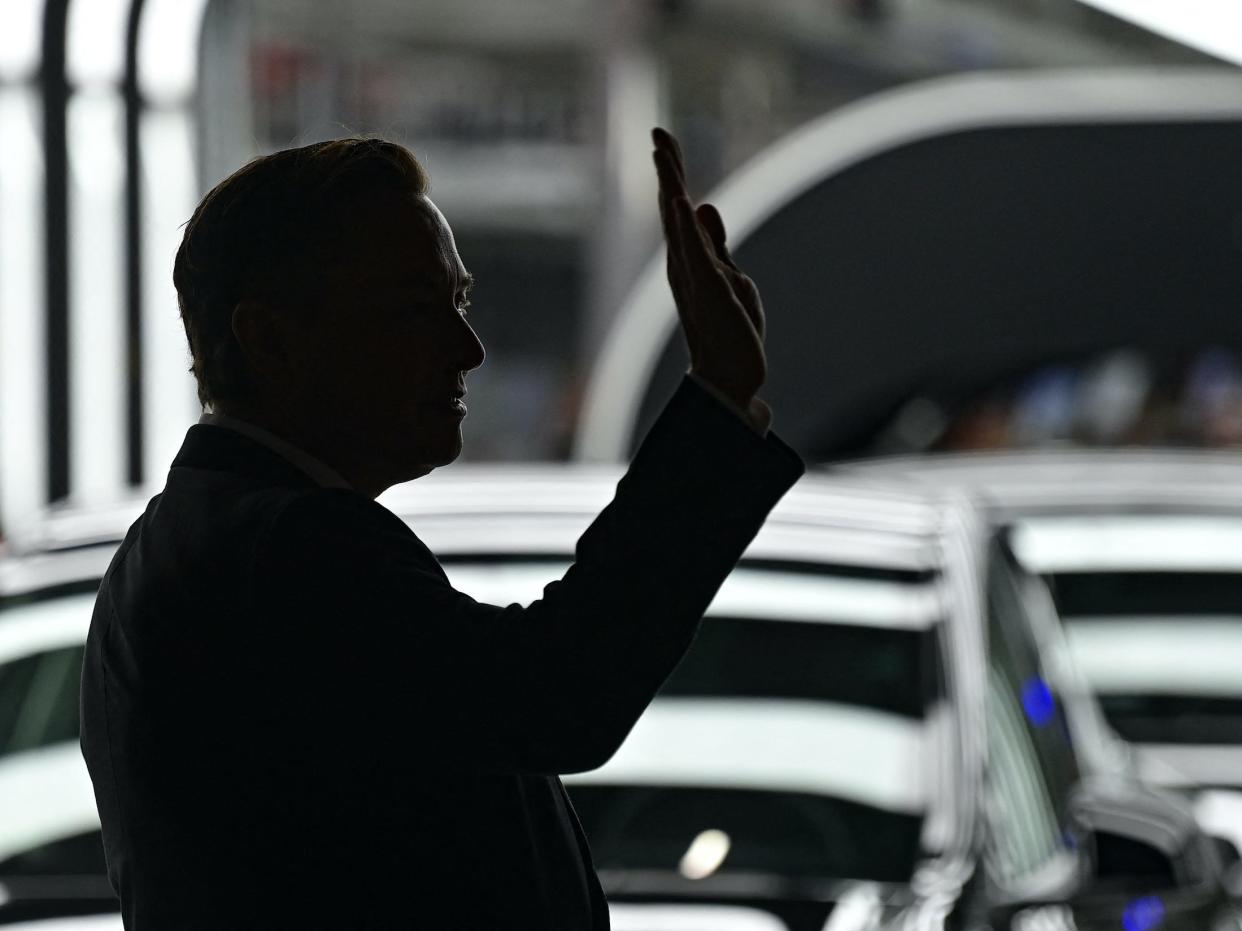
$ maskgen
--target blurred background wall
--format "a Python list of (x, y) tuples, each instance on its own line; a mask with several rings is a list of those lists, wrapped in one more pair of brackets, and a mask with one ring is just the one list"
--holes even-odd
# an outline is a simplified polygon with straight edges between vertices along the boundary
[(431, 171), (433, 196), (455, 229), (461, 254), (478, 281), (470, 314), (490, 354), (472, 378), (465, 458), (554, 459), (568, 455), (586, 373), (637, 272), (659, 246), (648, 130), (654, 123), (672, 128), (685, 145), (693, 193), (701, 196), (766, 146), (807, 121), (874, 92), (925, 78), (981, 69), (1196, 64), (1213, 57), (1074, 0), (539, 0), (340, 0), (5, 0), (0, 9), (0, 526), (14, 526), (48, 502), (99, 503), (129, 488), (158, 487), (186, 429), (199, 415), (170, 276), (182, 225), (203, 192), (252, 156), (356, 132), (377, 133), (410, 146)]

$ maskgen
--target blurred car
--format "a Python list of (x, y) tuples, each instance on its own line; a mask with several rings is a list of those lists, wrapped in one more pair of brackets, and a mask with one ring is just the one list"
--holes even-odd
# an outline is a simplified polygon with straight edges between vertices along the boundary
[[(1067, 654), (1047, 589), (1019, 566), (965, 497), (901, 490), (890, 483), (807, 476), (783, 499), (713, 603), (694, 645), (616, 755), (599, 770), (566, 778), (619, 929), (843, 931), (906, 927), (1118, 928), (1198, 929), (1239, 926), (1221, 883), (1225, 863), (1186, 807), (1129, 779)], [(94, 800), (76, 744), (77, 671), (96, 584), (142, 501), (106, 511), (56, 513), (0, 565), (0, 922), (89, 913), (93, 928), (116, 907), (105, 882)], [(530, 602), (569, 566), (577, 536), (610, 499), (620, 470), (613, 467), (458, 468), (387, 492), (380, 500), (418, 530), (458, 588), (491, 603)]]
[(1242, 456), (1232, 452), (1079, 450), (1054, 452), (1018, 452), (881, 460), (848, 465), (849, 471), (909, 479), (942, 492), (950, 489), (982, 495), (991, 523), (1012, 527), (1015, 552), (1026, 567), (1049, 581), (1077, 663), (1099, 700), (1109, 725), (1136, 748), (1138, 766), (1144, 778), (1166, 786), (1195, 789), (1198, 815), (1205, 827), (1242, 847), (1242, 641)]

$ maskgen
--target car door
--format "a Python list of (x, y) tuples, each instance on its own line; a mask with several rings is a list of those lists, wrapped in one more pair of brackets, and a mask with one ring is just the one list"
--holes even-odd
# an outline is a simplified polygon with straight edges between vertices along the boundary
[(116, 899), (108, 883), (94, 797), (78, 743), (79, 721), (78, 704), (83, 642), (93, 606), (95, 583), (63, 587), (0, 598), (0, 925), (16, 919), (115, 910)]
[(987, 567), (987, 679), (985, 703), (988, 752), (984, 806), (986, 833), (984, 862), (990, 903), (1045, 902), (1049, 904), (1016, 912), (1014, 928), (1038, 918), (1049, 928), (1074, 928), (1071, 914), (1061, 903), (1068, 900), (1079, 886), (1085, 866), (1071, 815), (1069, 797), (1080, 775), (1062, 699), (1042, 664), (1015, 569), (998, 543), (993, 545)]
[(1189, 814), (1174, 800), (1126, 779), (1124, 773), (1095, 772), (1084, 763), (1102, 756), (1080, 745), (1092, 731), (1076, 726), (1064, 670), (1051, 665), (1038, 637), (1038, 611), (1048, 606), (1039, 581), (1021, 570), (1003, 541), (997, 538), (991, 549), (987, 573), (988, 683), (986, 701), (989, 756), (985, 794), (987, 895), (1009, 926), (1091, 931), (1115, 928), (1172, 931), (1218, 927), (1232, 915), (1213, 877), (1210, 851)]

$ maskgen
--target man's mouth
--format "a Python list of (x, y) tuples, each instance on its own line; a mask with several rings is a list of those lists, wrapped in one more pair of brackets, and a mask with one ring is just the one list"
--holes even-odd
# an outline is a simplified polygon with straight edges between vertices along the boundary
[(420, 402), (420, 406), (446, 413), (464, 416), (467, 410), (466, 405), (463, 400), (467, 392), (464, 387), (453, 387), (443, 393), (429, 394)]

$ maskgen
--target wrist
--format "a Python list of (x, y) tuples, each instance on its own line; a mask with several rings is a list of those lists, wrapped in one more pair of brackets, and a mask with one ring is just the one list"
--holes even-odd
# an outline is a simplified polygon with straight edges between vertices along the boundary
[(750, 402), (747, 412), (752, 426), (762, 436), (766, 436), (770, 427), (772, 416), (771, 408), (759, 397), (753, 397)]
[(696, 371), (690, 370), (687, 374), (705, 391), (746, 423), (760, 435), (766, 435), (771, 421), (771, 410), (765, 402), (753, 396), (742, 402), (728, 394)]

